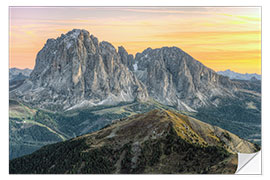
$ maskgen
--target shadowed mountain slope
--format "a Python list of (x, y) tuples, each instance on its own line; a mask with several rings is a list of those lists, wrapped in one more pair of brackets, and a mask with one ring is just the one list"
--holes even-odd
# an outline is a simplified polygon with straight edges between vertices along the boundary
[(247, 153), (258, 151), (257, 147), (253, 144), (241, 139), (237, 136), (230, 133), (220, 128), (215, 127), (178, 113), (172, 111), (162, 110), (154, 110), (147, 113), (135, 115), (129, 118), (120, 120), (98, 131), (88, 134), (63, 142), (46, 146), (30, 155), (15, 159), (10, 161), (10, 173), (18, 174), (23, 173), (29, 174), (34, 173), (50, 173), (54, 174), (75, 173), (91, 173), (95, 174), (100, 173), (104, 174), (111, 173), (205, 173), (234, 173), (237, 167), (237, 152)]

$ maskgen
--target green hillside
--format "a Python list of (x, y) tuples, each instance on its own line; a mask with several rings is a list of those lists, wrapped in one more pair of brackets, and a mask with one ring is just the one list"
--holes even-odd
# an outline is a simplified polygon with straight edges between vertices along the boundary
[(201, 122), (183, 115), (171, 111), (159, 110), (154, 110), (147, 113), (135, 115), (116, 122), (109, 126), (98, 131), (75, 138), (67, 141), (45, 146), (32, 154), (21, 157), (10, 161), (10, 174), (109, 174), (113, 173), (128, 174), (160, 174), (180, 173), (183, 174), (229, 174), (234, 173), (237, 167), (237, 151), (244, 152), (252, 152), (257, 151), (256, 146), (228, 132), (226, 136), (222, 134), (226, 131)]

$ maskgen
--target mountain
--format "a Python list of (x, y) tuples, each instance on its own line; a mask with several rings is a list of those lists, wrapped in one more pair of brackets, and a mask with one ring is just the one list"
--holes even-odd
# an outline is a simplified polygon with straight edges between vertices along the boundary
[(11, 159), (22, 156), (22, 155), (29, 154), (33, 152), (41, 147), (45, 145), (50, 144), (61, 141), (66, 140), (67, 137), (62, 133), (58, 131), (57, 127), (52, 127), (52, 124), (55, 125), (54, 121), (47, 115), (48, 113), (40, 111), (40, 110), (29, 107), (23, 104), (13, 100), (9, 100), (9, 158)]
[(42, 146), (66, 140), (88, 133), (96, 131), (113, 122), (118, 119), (125, 118), (136, 114), (148, 112), (153, 109), (167, 109), (169, 108), (156, 102), (142, 102), (122, 103), (115, 106), (97, 106), (89, 108), (85, 108), (75, 109), (63, 112), (52, 112), (36, 108), (30, 106), (14, 100), (9, 100), (9, 158), (12, 159), (29, 154), (41, 148)]
[(31, 153), (45, 145), (69, 139), (87, 133), (94, 132), (117, 119), (128, 117), (135, 114), (144, 113), (156, 108), (173, 109), (208, 123), (225, 129), (241, 137), (260, 144), (261, 136), (261, 84), (257, 81), (231, 80), (227, 77), (220, 75), (205, 66), (177, 47), (166, 47), (155, 49), (149, 48), (133, 57), (121, 45), (117, 50), (108, 42), (99, 42), (98, 39), (85, 30), (75, 29), (55, 39), (49, 39), (37, 55), (35, 67), (29, 78), (10, 83), (10, 117), (10, 159)]
[(136, 173), (148, 173), (152, 174), (163, 173), (235, 173), (237, 166), (237, 152), (250, 153), (257, 151), (258, 147), (223, 129), (207, 124), (195, 119), (173, 111), (161, 110), (153, 110), (143, 114), (138, 114), (118, 121), (100, 130), (93, 133), (84, 135), (67, 141), (45, 146), (32, 154), (19, 158), (10, 161), (10, 174), (51, 174), (80, 173), (98, 174), (119, 173), (123, 174)]
[(126, 51), (122, 46), (118, 48), (118, 52), (109, 42), (99, 42), (98, 39), (85, 30), (75, 29), (56, 39), (48, 39), (44, 46), (37, 55), (35, 67), (31, 74), (29, 79), (25, 80), (21, 86), (10, 92), (10, 97), (28, 104), (32, 106), (57, 112), (74, 108), (89, 107), (103, 105), (116, 105), (121, 102), (146, 101), (152, 99), (165, 105), (172, 106), (179, 110), (183, 111), (196, 112), (201, 107), (218, 106), (220, 101), (225, 98), (232, 97), (236, 98), (236, 93), (245, 88), (240, 82), (236, 83), (208, 68), (177, 47), (165, 47), (157, 49), (153, 49), (149, 48), (141, 53), (137, 53), (135, 59), (130, 55)]
[(18, 76), (29, 77), (32, 71), (31, 69), (27, 68), (23, 69), (15, 68), (10, 68), (9, 71), (9, 79), (10, 81), (16, 78), (18, 79)]
[(26, 68), (26, 69), (10, 68), (9, 71), (9, 90), (13, 90), (22, 85), (25, 79), (29, 78), (30, 74), (33, 71), (30, 69)]
[(234, 96), (234, 92), (238, 90), (238, 86), (226, 77), (218, 75), (216, 72), (208, 68), (177, 47), (162, 47), (164, 48), (153, 49), (149, 48), (141, 53), (137, 53), (135, 58), (134, 67), (136, 67), (134, 71), (138, 78), (140, 80), (145, 84), (148, 90), (149, 96), (161, 103), (175, 107), (180, 110), (187, 111), (196, 111), (196, 109), (203, 106), (218, 105), (220, 98), (224, 98)]
[(247, 73), (243, 74), (232, 71), (228, 69), (224, 71), (218, 71), (217, 73), (221, 75), (229, 77), (231, 79), (247, 80), (261, 80), (261, 75), (254, 73), (251, 74)]
[(84, 30), (75, 29), (56, 39), (48, 39), (41, 51), (37, 55), (35, 67), (30, 76), (20, 87), (10, 93), (11, 98), (19, 98), (32, 105), (39, 108), (55, 111), (66, 110), (74, 108), (88, 107), (102, 105), (114, 105), (123, 102), (132, 102), (135, 100), (145, 101), (149, 97), (145, 87), (129, 69), (124, 63), (126, 57), (125, 50), (121, 49), (119, 54), (114, 47), (109, 42), (99, 42), (98, 39)]

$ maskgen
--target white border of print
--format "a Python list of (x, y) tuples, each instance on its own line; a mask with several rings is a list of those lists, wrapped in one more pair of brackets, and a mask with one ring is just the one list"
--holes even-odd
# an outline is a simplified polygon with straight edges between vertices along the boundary
[[(98, 0), (94, 1), (80, 0), (39, 0), (15, 0), (9, 1), (5, 0), (0, 6), (1, 10), (1, 34), (1, 59), (0, 63), (1, 73), (1, 89), (0, 97), (1, 101), (1, 125), (0, 123), (1, 131), (1, 151), (0, 155), (1, 159), (0, 173), (2, 179), (16, 179), (14, 178), (31, 179), (63, 178), (70, 179), (78, 178), (87, 179), (91, 178), (101, 179), (105, 178), (116, 179), (124, 179), (128, 178), (131, 180), (141, 178), (154, 178), (158, 179), (171, 178), (176, 179), (183, 178), (196, 179), (201, 178), (209, 180), (214, 179), (223, 179), (234, 178), (252, 179), (256, 178), (269, 179), (270, 171), (268, 170), (269, 152), (269, 143), (265, 143), (269, 136), (269, 132), (268, 128), (270, 127), (269, 114), (267, 110), (270, 106), (269, 102), (270, 90), (269, 76), (270, 70), (270, 58), (269, 54), (270, 28), (268, 17), (270, 17), (270, 5), (268, 0), (183, 0), (185, 1), (177, 0), (138, 0), (134, 1), (118, 0)], [(8, 114), (8, 55), (8, 36), (9, 32), (8, 25), (8, 6), (262, 6), (262, 83), (262, 147), (263, 149), (262, 154), (263, 158), (262, 160), (263, 176), (259, 175), (247, 176), (249, 175), (179, 175), (153, 175), (149, 176), (145, 175), (134, 175), (130, 176), (120, 175), (121, 176), (113, 175), (76, 175), (74, 176), (60, 175), (61, 177), (53, 175), (40, 175), (36, 176), (32, 175), (8, 175), (8, 168)]]

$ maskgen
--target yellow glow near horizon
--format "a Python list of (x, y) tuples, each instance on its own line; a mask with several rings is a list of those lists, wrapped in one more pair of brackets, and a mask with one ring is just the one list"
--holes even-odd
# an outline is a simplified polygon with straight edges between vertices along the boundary
[(261, 73), (261, 21), (260, 8), (256, 7), (252, 8), (227, 8), (209, 7), (185, 8), (177, 7), (173, 8), (151, 7), (140, 8), (124, 7), (82, 7), (66, 8), (62, 7), (54, 8), (24, 8), (12, 7), (10, 10), (10, 67), (27, 68), (34, 68), (36, 55), (46, 42), (47, 38), (55, 38), (75, 28), (85, 29), (95, 36), (101, 41), (104, 40), (112, 43), (116, 48), (122, 45), (130, 53), (134, 55), (137, 52), (141, 52), (148, 47), (155, 48), (159, 48), (165, 46), (175, 46), (180, 48), (207, 66), (217, 71), (229, 69), (242, 73)]

